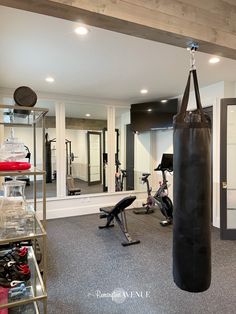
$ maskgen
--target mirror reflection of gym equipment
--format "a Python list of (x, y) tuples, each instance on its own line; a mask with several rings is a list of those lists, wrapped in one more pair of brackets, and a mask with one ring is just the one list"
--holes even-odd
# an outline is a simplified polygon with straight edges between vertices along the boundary
[[(56, 143), (56, 137), (51, 140), (49, 140), (48, 132), (45, 136), (46, 159), (46, 183), (54, 183), (54, 186), (57, 179), (57, 173), (55, 167), (55, 160), (56, 156), (55, 152), (56, 150), (55, 146), (53, 147), (52, 148), (52, 143)], [(72, 175), (72, 163), (76, 157), (74, 155), (72, 152), (71, 147), (71, 141), (65, 138), (66, 165), (66, 179), (67, 189), (68, 195), (75, 195), (80, 194), (81, 190), (78, 186), (78, 183), (76, 183)], [(51, 153), (54, 152), (54, 154)]]
[[(84, 131), (84, 137), (86, 140), (78, 148), (83, 152), (87, 151), (87, 171), (88, 177), (83, 180), (80, 176), (80, 170), (76, 161), (80, 157), (72, 152), (74, 140), (65, 139), (66, 169), (66, 183), (67, 195), (69, 196), (92, 193), (97, 193), (101, 192), (102, 177), (101, 166), (101, 158), (102, 160), (101, 151), (101, 132), (88, 131)], [(56, 138), (50, 139), (48, 132), (45, 136), (46, 158), (46, 179), (47, 187), (51, 190), (56, 190), (56, 182), (57, 178), (56, 165)], [(76, 144), (78, 145), (78, 141)]]
[[(54, 146), (52, 149), (52, 143), (56, 143), (56, 137), (51, 140), (48, 139), (48, 134), (47, 132), (45, 136), (46, 154), (46, 183), (52, 183), (53, 180), (56, 180), (56, 172), (54, 164), (55, 166), (55, 161), (52, 161), (52, 155), (53, 157), (52, 151), (55, 151), (56, 149)], [(65, 139), (66, 153), (66, 174), (67, 176), (72, 175), (72, 161), (73, 163), (75, 157), (71, 150), (71, 141), (67, 139)]]

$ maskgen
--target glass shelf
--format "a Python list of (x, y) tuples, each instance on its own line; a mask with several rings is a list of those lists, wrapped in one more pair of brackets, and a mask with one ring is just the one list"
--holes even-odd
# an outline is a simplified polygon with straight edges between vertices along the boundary
[(45, 174), (45, 171), (43, 170), (38, 169), (34, 167), (31, 167), (31, 168), (27, 170), (17, 171), (0, 171), (0, 176), (13, 176), (30, 175), (41, 175)]
[(26, 288), (26, 293), (23, 295), (17, 298), (8, 296), (8, 303), (3, 304), (2, 305), (0, 301), (0, 309), (5, 308), (11, 308), (17, 306), (35, 302), (36, 301), (43, 300), (47, 298), (47, 295), (39, 269), (35, 256), (34, 252), (32, 247), (28, 247), (28, 263), (30, 268), (31, 274), (31, 279), (25, 284)]
[(32, 302), (34, 303), (25, 304), (25, 305), (18, 306), (8, 309), (8, 314), (39, 314), (39, 310), (38, 306), (36, 302)]
[(1, 105), (0, 103), (0, 114), (1, 120), (0, 124), (11, 124), (12, 126), (17, 125), (33, 125), (33, 124), (38, 122), (41, 118), (47, 114), (48, 110), (48, 109), (41, 108), (17, 106), (7, 105)]
[(7, 244), (13, 242), (24, 241), (44, 236), (46, 236), (46, 232), (36, 214), (32, 214), (23, 219), (16, 218), (14, 224), (14, 221), (3, 223), (3, 226), (0, 225), (0, 245), (3, 244)]

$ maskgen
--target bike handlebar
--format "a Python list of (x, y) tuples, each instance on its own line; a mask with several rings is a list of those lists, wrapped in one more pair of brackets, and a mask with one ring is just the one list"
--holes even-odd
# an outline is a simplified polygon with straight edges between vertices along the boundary
[(157, 168), (154, 169), (154, 171), (164, 171), (173, 172), (173, 168), (162, 168), (161, 164), (159, 164)]
[(144, 181), (152, 174), (148, 173), (143, 173), (142, 176), (141, 180), (142, 178), (142, 181)]

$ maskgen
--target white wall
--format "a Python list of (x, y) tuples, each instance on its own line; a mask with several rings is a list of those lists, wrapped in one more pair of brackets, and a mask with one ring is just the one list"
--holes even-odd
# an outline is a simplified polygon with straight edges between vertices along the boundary
[[(159, 131), (155, 131), (156, 135), (156, 160), (155, 165), (152, 171), (153, 176), (152, 174), (153, 179), (152, 184), (156, 191), (160, 181), (162, 181), (162, 176), (161, 172), (157, 171), (153, 171), (154, 168), (156, 168), (160, 163), (162, 158), (162, 154), (165, 153), (173, 153), (173, 131), (171, 130), (157, 130)], [(169, 195), (172, 200), (173, 198), (173, 175), (167, 172), (166, 177), (168, 181), (169, 189)]]
[(231, 98), (236, 96), (236, 82), (224, 82), (224, 98)]
[(142, 184), (141, 177), (142, 177), (142, 173), (150, 173), (151, 159), (151, 132), (145, 132), (138, 134), (136, 133), (134, 137), (134, 186), (135, 190), (140, 191), (146, 191), (146, 186)]

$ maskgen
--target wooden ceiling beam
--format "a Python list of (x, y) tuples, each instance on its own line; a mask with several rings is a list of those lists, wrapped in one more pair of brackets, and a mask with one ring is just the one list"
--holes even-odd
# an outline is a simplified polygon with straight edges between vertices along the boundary
[(206, 2), (202, 0), (197, 1), (183, 0), (92, 0), (94, 1), (85, 0), (0, 0), (0, 5), (2, 5), (74, 21), (80, 21), (89, 25), (134, 36), (182, 47), (186, 47), (187, 41), (195, 41), (199, 43), (200, 47), (200, 51), (229, 58), (236, 59), (236, 4), (235, 0), (209, 0)]

